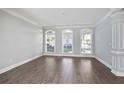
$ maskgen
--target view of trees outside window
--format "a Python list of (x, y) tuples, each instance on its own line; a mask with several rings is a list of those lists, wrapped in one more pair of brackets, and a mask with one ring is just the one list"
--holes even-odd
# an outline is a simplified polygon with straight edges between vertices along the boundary
[(81, 53), (90, 54), (91, 53), (92, 45), (92, 35), (91, 30), (85, 30), (87, 31), (82, 31), (81, 38)]
[(55, 31), (47, 31), (46, 34), (46, 51), (49, 52), (54, 52), (55, 48)]
[(72, 49), (73, 45), (72, 47), (73, 43), (73, 35), (72, 31), (68, 30), (64, 30), (66, 31), (63, 31), (63, 39), (62, 37), (63, 45), (63, 52), (66, 53), (72, 53)]
[[(81, 53), (84, 54), (91, 54), (92, 52), (92, 30), (90, 29), (82, 29), (80, 33), (81, 45), (80, 43), (81, 47)], [(69, 30), (64, 30), (62, 33), (62, 49), (63, 53), (72, 53), (73, 51), (73, 31)], [(46, 31), (45, 36), (46, 45), (45, 46), (45, 51), (48, 52), (52, 52), (50, 53), (55, 52), (55, 31), (51, 30), (48, 31)]]

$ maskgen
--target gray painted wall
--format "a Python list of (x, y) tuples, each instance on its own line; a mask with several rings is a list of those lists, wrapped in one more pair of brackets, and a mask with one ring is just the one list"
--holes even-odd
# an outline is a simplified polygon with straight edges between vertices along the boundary
[[(69, 53), (69, 55), (80, 55), (80, 33), (81, 29), (86, 28), (86, 27), (69, 27), (64, 28), (64, 27), (59, 28), (58, 26), (58, 28), (54, 27), (49, 28), (51, 27), (46, 28), (48, 27), (44, 28), (44, 39), (45, 37), (45, 31), (52, 30), (54, 30), (56, 34), (56, 44), (55, 48), (56, 46), (55, 53), (51, 53), (54, 54), (62, 54), (62, 31), (66, 29), (72, 30), (73, 32), (73, 53)], [(44, 49), (44, 54), (49, 54), (45, 52), (45, 38), (44, 40), (44, 46), (43, 51)], [(91, 27), (87, 27), (88, 28), (89, 28)], [(93, 29), (92, 27), (91, 29)]]
[(106, 62), (107, 62), (107, 64), (111, 65), (112, 64), (111, 55), (110, 50), (111, 52), (111, 40), (112, 34), (111, 30), (112, 32), (111, 22), (111, 18), (110, 17), (108, 18), (101, 23), (101, 24), (96, 27), (95, 32), (95, 52), (96, 56), (100, 58)]
[(42, 54), (42, 31), (38, 28), (24, 21), (17, 18), (6, 13), (2, 11), (0, 11), (0, 69), (4, 68), (11, 65), (18, 63), (22, 61), (24, 61), (33, 57), (38, 56)]

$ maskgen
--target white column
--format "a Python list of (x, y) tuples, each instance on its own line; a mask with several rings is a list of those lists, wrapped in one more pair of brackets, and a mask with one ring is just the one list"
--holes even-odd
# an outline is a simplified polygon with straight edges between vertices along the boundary
[(120, 76), (124, 76), (124, 11), (118, 11), (114, 13), (113, 13), (111, 17), (112, 19), (112, 49), (111, 51), (112, 55), (112, 71), (115, 75)]

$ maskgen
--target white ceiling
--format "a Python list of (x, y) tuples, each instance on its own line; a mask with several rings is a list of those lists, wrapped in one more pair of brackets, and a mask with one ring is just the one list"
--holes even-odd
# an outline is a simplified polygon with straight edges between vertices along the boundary
[(94, 25), (101, 19), (109, 12), (112, 10), (108, 8), (19, 8), (17, 9), (9, 9), (11, 10), (26, 17), (27, 18), (28, 18), (33, 21), (36, 22), (41, 25), (46, 26), (63, 25), (70, 25), (87, 24), (92, 24)]

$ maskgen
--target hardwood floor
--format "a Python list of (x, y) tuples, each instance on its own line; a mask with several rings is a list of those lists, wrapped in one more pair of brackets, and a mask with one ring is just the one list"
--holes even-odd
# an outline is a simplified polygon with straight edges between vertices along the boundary
[(44, 56), (33, 61), (18, 67), (11, 70), (7, 72), (0, 75), (0, 83), (3, 84), (41, 84), (105, 84), (120, 83), (124, 83), (124, 78), (122, 77), (117, 77), (110, 72), (110, 69), (109, 69), (94, 58), (81, 58), (63, 57), (52, 57)]

